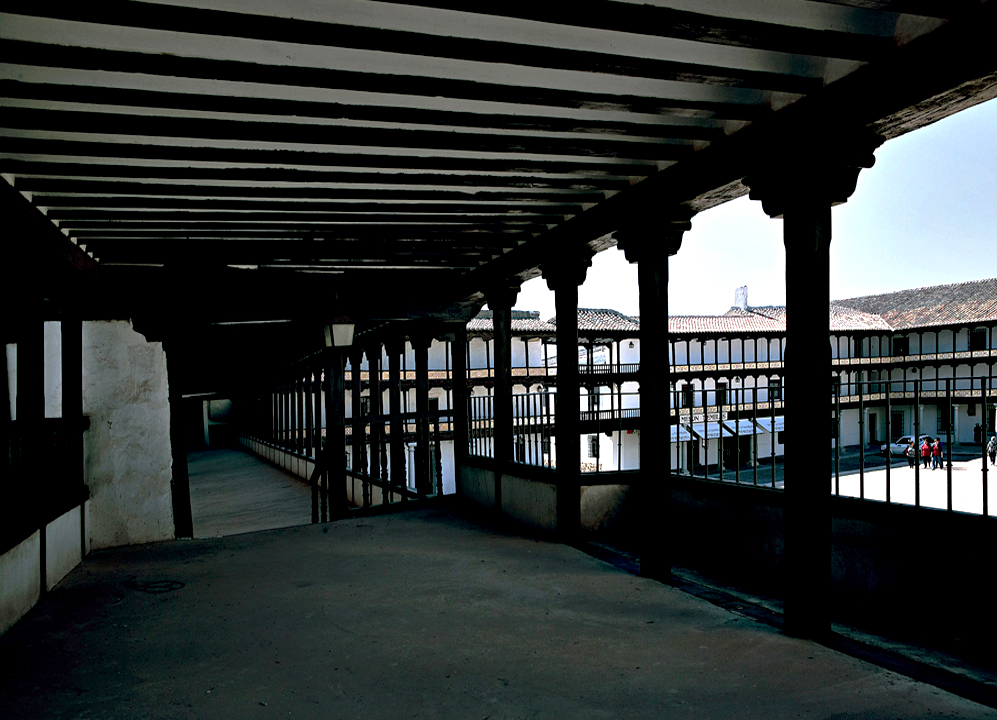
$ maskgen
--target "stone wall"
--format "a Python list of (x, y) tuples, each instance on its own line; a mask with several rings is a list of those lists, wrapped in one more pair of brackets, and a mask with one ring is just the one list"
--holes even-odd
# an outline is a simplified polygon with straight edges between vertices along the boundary
[(90, 535), (93, 549), (171, 539), (174, 535), (171, 488), (172, 464), (166, 356), (160, 343), (148, 343), (126, 320), (84, 323), (84, 413), (90, 417), (90, 428), (85, 434), (85, 476), (91, 492)]

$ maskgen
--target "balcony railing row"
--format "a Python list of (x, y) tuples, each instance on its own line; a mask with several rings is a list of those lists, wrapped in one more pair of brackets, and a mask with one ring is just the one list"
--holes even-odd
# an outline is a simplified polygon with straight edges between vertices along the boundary
[[(989, 515), (990, 467), (997, 458), (997, 440), (994, 444), (995, 458), (987, 456), (988, 439), (996, 434), (993, 403), (997, 398), (997, 377), (905, 381), (913, 389), (889, 394), (877, 382), (831, 383), (830, 402), (821, 413), (817, 392), (812, 389), (799, 400), (812, 405), (813, 433), (796, 433), (797, 442), (813, 443), (815, 454), (831, 451), (833, 463), (830, 492), (840, 496)], [(658, 462), (667, 463), (673, 472), (703, 479), (780, 489), (788, 482), (784, 472), (784, 388), (778, 388), (778, 398), (760, 403), (750, 387), (716, 390), (687, 390), (673, 394), (671, 436), (666, 443), (654, 437)], [(521, 394), (513, 397), (512, 430), (515, 462), (551, 468), (557, 463), (557, 447), (552, 441), (559, 394), (546, 392)], [(494, 397), (478, 396), (469, 399), (469, 454), (494, 458)], [(915, 462), (880, 451), (880, 447), (908, 432), (915, 437), (929, 435), (940, 440), (940, 453), (933, 470), (926, 470), (919, 451)], [(624, 422), (640, 420), (640, 407), (623, 407), (617, 395), (606, 394), (602, 398), (614, 398), (612, 408), (579, 409), (579, 421), (595, 423), (596, 436), (607, 431), (622, 433)], [(959, 404), (980, 406), (978, 429), (971, 444), (953, 441), (954, 410)], [(881, 415), (884, 441), (870, 442), (866, 423), (870, 409)], [(859, 428), (843, 428), (845, 405), (858, 405), (859, 412), (846, 420)], [(578, 458), (580, 472), (601, 470), (601, 465)], [(820, 417), (831, 418), (831, 442), (820, 440), (826, 426)], [(922, 417), (924, 405), (934, 407), (930, 429)], [(843, 433), (853, 439), (848, 449), (842, 445)], [(906, 419), (902, 427), (893, 427), (899, 414)], [(579, 394), (578, 401), (581, 408), (587, 397)], [(971, 479), (978, 472), (979, 482)]]

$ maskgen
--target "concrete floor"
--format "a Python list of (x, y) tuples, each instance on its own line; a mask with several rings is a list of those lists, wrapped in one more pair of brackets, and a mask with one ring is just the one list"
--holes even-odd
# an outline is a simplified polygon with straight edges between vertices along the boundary
[(0, 718), (494, 718), (604, 718), (629, 717), (752, 718), (995, 718), (997, 711), (808, 641), (788, 638), (775, 629), (662, 584), (629, 574), (575, 549), (486, 528), (441, 506), (404, 512), (217, 538), (107, 550), (92, 554), (0, 640)]

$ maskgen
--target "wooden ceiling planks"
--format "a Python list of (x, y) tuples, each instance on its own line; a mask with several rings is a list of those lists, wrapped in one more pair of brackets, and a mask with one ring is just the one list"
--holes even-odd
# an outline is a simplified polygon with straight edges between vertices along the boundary
[[(171, 274), (250, 266), (285, 275), (334, 272), (336, 287), (372, 287), (370, 277), (379, 276), (410, 298), (402, 309), (382, 302), (351, 307), (339, 292), (339, 313), (371, 321), (466, 312), (489, 283), (531, 276), (544, 256), (579, 244), (602, 245), (623, 216), (667, 198), (704, 207), (736, 193), (743, 148), (795, 108), (888, 104), (870, 97), (868, 80), (850, 95), (851, 80), (894, 62), (901, 49), (947, 25), (990, 23), (993, 14), (979, 3), (918, 0), (640, 1), (592, 0), (564, 5), (514, 1), (408, 0), (270, 3), (229, 0), (154, 2), (112, 0), (96, 4), (40, 2), (10, 4), (0, 20), (0, 172), (118, 278), (127, 277), (128, 267), (169, 265)], [(424, 299), (417, 290), (431, 274), (436, 287)], [(235, 288), (249, 287), (253, 274), (240, 271)], [(908, 114), (902, 129), (918, 125)], [(935, 105), (924, 117), (946, 112)], [(798, 110), (799, 123), (814, 116)]]

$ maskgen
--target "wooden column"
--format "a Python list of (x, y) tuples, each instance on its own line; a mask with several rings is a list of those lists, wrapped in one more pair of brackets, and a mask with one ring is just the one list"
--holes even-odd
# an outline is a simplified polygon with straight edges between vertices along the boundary
[(419, 334), (410, 339), (414, 353), (416, 380), (417, 445), (415, 451), (415, 465), (414, 472), (416, 491), (421, 495), (428, 495), (432, 493), (433, 487), (430, 463), (430, 439), (428, 414), (429, 406), (429, 381), (428, 354), (433, 338), (426, 334)]
[(168, 383), (168, 401), (170, 413), (170, 437), (173, 463), (171, 485), (172, 508), (174, 517), (175, 538), (193, 538), (193, 527), (190, 494), (182, 395), (183, 381), (183, 365), (178, 359), (178, 331), (174, 330), (162, 344), (166, 356)]
[(389, 451), (390, 455), (389, 467), (391, 484), (397, 487), (404, 488), (406, 484), (405, 459), (405, 430), (402, 417), (400, 364), (405, 345), (403, 340), (397, 340), (386, 344), (388, 359), (389, 385), (390, 441)]
[[(351, 426), (352, 431), (351, 450), (352, 469), (354, 473), (367, 474), (366, 434), (366, 424), (362, 409), (362, 386), (361, 371), (363, 352), (360, 348), (353, 348), (349, 354), (351, 370), (351, 413), (352, 417)], [(362, 487), (362, 507), (369, 507), (371, 503), (369, 482), (364, 481)]]
[[(374, 348), (367, 350), (370, 391), (370, 414), (379, 418), (383, 413), (381, 381), (381, 362), (382, 358), (381, 347), (378, 343)], [(380, 447), (382, 443), (383, 429), (383, 424), (379, 421), (371, 423), (370, 444), (370, 477), (382, 480), (383, 475), (382, 470)]]
[(40, 593), (47, 593), (47, 532), (49, 495), (45, 492), (44, 481), (45, 474), (32, 472), (31, 468), (44, 462), (42, 456), (42, 437), (45, 412), (44, 361), (44, 317), (39, 306), (29, 302), (27, 307), (19, 309), (19, 324), (16, 348), (16, 390), (15, 409), (17, 428), (20, 438), (20, 462), (15, 474), (15, 486), (4, 500), (18, 508), (18, 515), (40, 531), (39, 565)]
[(314, 368), (313, 393), (310, 401), (313, 406), (312, 412), (313, 416), (314, 432), (314, 438), (313, 443), (314, 449), (314, 455), (316, 458), (321, 454), (324, 443), (323, 438), (323, 430), (325, 423), (323, 416), (323, 369), (318, 366)]
[(467, 351), (468, 343), (466, 327), (462, 324), (454, 329), (454, 337), (451, 343), (452, 393), (452, 427), (455, 479), (455, 494), (461, 496), (461, 468), (467, 457), (469, 440), (468, 421)]
[(327, 455), (327, 463), (328, 491), (330, 518), (342, 517), (346, 510), (346, 479), (345, 402), (344, 349), (334, 347), (327, 350), (325, 374), (327, 379), (325, 386), (326, 394), (326, 432), (325, 451)]
[(281, 429), (281, 438), (280, 445), (283, 450), (290, 450), (290, 409), (291, 398), (290, 387), (286, 382), (281, 390), (282, 398)]
[(638, 263), (641, 359), (638, 377), (640, 385), (641, 433), (639, 450), (640, 480), (639, 493), (641, 575), (665, 580), (670, 577), (672, 564), (671, 483), (670, 450), (664, 461), (658, 448), (669, 447), (673, 419), (671, 413), (672, 398), (669, 356), (668, 303), (669, 258), (678, 252), (684, 234), (690, 227), (691, 212), (677, 208), (615, 233), (629, 263)]
[(296, 410), (295, 433), (295, 451), (299, 454), (305, 454), (306, 429), (305, 422), (305, 401), (306, 395), (305, 378), (303, 371), (299, 370), (295, 385), (295, 406)]
[(513, 460), (513, 452), (512, 357), (511, 311), (519, 291), (519, 285), (496, 288), (489, 292), (487, 296), (489, 306), (493, 314), (494, 354), (493, 436), (494, 458), (496, 462), (495, 483), (495, 506), (497, 511), (501, 512), (502, 504), (502, 474), (505, 464)]
[[(314, 396), (317, 394), (313, 385), (313, 373), (311, 368), (307, 368), (303, 380), (303, 403), (304, 421), (303, 454), (308, 457), (318, 458), (321, 448), (321, 444), (314, 444), (315, 433)], [(321, 378), (320, 373), (316, 370), (316, 377)], [(319, 426), (322, 420), (319, 418)]]
[(581, 493), (580, 474), (580, 377), (577, 359), (578, 335), (578, 288), (584, 281), (587, 270), (591, 265), (591, 252), (586, 250), (576, 257), (560, 257), (542, 265), (541, 270), (549, 289), (555, 293), (556, 331), (556, 342), (558, 350), (557, 395), (555, 423), (557, 488), (556, 535), (563, 541), (573, 541), (580, 531)]
[(833, 368), (829, 343), (829, 249), (831, 238), (831, 205), (846, 201), (854, 190), (860, 170), (874, 164), (873, 151), (883, 139), (863, 134), (844, 143), (822, 142), (819, 147), (782, 140), (778, 151), (761, 159), (759, 173), (745, 179), (752, 199), (760, 200), (767, 215), (782, 218), (786, 253), (786, 354), (784, 358), (785, 492), (784, 559), (786, 593), (784, 616), (786, 633), (813, 638), (830, 633), (831, 547), (831, 523), (829, 481), (833, 471), (831, 453), (814, 454), (808, 442), (814, 408), (807, 398), (828, 398)]

